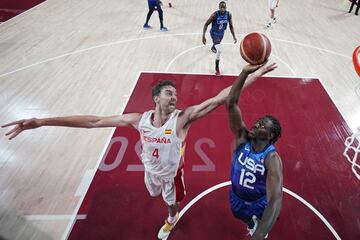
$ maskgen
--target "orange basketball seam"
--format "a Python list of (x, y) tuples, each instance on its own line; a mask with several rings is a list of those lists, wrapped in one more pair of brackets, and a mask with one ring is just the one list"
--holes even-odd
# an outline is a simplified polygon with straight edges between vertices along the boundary
[(263, 45), (262, 52), (261, 62), (262, 64), (265, 60), (267, 49), (268, 45), (267, 47), (267, 42), (263, 34), (259, 34), (261, 37)]
[(253, 62), (247, 55), (243, 47), (244, 38), (241, 42), (240, 46), (241, 50), (241, 53), (243, 57), (244, 57), (247, 62), (253, 64)]

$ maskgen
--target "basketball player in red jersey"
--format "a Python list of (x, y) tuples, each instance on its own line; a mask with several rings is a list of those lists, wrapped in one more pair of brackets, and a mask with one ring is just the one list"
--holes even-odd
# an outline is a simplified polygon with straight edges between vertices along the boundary
[[(185, 190), (183, 180), (183, 147), (189, 128), (194, 121), (205, 116), (224, 103), (230, 91), (231, 86), (224, 89), (217, 95), (197, 105), (190, 106), (182, 110), (176, 109), (177, 98), (176, 85), (170, 81), (162, 81), (153, 87), (152, 92), (152, 99), (155, 104), (154, 109), (143, 113), (129, 113), (120, 115), (108, 116), (98, 116), (84, 115), (46, 118), (40, 119), (35, 118), (18, 120), (4, 125), (1, 127), (15, 126), (6, 134), (11, 140), (25, 130), (33, 129), (45, 126), (58, 126), (84, 128), (125, 127), (132, 127), (139, 131), (143, 148), (141, 155), (141, 159), (145, 169), (144, 177), (146, 187), (152, 197), (161, 195), (168, 209), (168, 215), (163, 226), (159, 229), (158, 236), (159, 239), (164, 239), (168, 237), (170, 232), (178, 218), (179, 203), (185, 197)], [(249, 65), (245, 66), (238, 78), (247, 79), (245, 85), (249, 85), (259, 77), (275, 68), (274, 64), (268, 65)]]

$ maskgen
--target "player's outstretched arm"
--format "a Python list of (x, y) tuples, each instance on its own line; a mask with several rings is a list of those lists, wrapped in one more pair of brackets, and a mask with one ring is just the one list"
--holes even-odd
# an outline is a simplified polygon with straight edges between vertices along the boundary
[[(214, 110), (221, 105), (224, 104), (230, 92), (231, 86), (229, 86), (221, 91), (219, 94), (197, 105), (191, 106), (185, 109), (181, 114), (181, 118), (179, 123), (181, 128), (185, 129), (190, 126), (191, 123), (196, 120), (207, 115), (209, 113)], [(276, 64), (266, 65), (267, 66), (261, 65), (248, 65), (243, 68), (242, 74), (237, 79), (244, 77), (244, 83), (242, 83), (242, 87), (247, 87), (253, 82), (260, 76), (276, 68)], [(248, 79), (245, 83), (246, 77)]]
[(8, 123), (3, 125), (2, 128), (12, 126), (14, 127), (8, 132), (6, 134), (10, 140), (14, 138), (18, 135), (25, 130), (34, 129), (44, 126), (61, 126), (65, 127), (86, 128), (116, 127), (123, 126), (132, 127), (136, 128), (141, 118), (142, 114), (138, 113), (130, 113), (128, 114), (118, 115), (102, 117), (102, 116), (83, 115), (75, 116), (58, 117), (38, 119), (39, 118), (23, 119)]
[(266, 183), (266, 187), (268, 202), (268, 204), (264, 211), (262, 218), (255, 232), (251, 238), (251, 240), (263, 240), (267, 233), (268, 234), (275, 222), (280, 212), (281, 207), (282, 203), (282, 190), (283, 184), (282, 165), (281, 160), (278, 154), (275, 152), (270, 154), (265, 161), (265, 164), (268, 170)]
[(226, 104), (228, 113), (229, 126), (235, 137), (236, 143), (236, 147), (244, 140), (244, 136), (247, 129), (244, 122), (243, 122), (240, 109), (238, 105), (238, 101), (240, 96), (240, 94), (243, 88), (249, 85), (261, 76), (273, 70), (277, 67), (275, 63), (269, 64), (265, 63), (261, 65), (248, 65), (244, 67), (241, 73), (237, 78), (233, 84), (226, 100)]

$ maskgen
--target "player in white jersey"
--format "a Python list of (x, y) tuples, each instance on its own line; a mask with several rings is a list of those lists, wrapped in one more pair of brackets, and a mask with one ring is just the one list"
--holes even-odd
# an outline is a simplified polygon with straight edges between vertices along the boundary
[(275, 8), (277, 8), (279, 3), (279, 0), (268, 0), (268, 3), (270, 11), (270, 21), (267, 23), (266, 28), (272, 27), (270, 26), (278, 21), (277, 20), (275, 16)]
[[(176, 110), (177, 97), (175, 84), (170, 81), (162, 81), (153, 87), (152, 91), (152, 95), (155, 106), (154, 110), (143, 113), (129, 113), (120, 115), (108, 116), (99, 116), (85, 115), (47, 118), (39, 119), (35, 118), (18, 120), (4, 125), (1, 127), (15, 126), (6, 134), (11, 140), (25, 130), (33, 129), (43, 126), (60, 126), (84, 128), (121, 127), (132, 127), (139, 130), (143, 147), (143, 151), (141, 155), (142, 161), (145, 167), (145, 184), (151, 196), (157, 196), (161, 194), (168, 207), (169, 216), (166, 218), (165, 223), (160, 229), (158, 235), (159, 239), (166, 239), (178, 218), (178, 214), (179, 204), (185, 194), (183, 180), (183, 172), (182, 168), (183, 162), (183, 143), (192, 122), (206, 115), (224, 103), (230, 91), (230, 86), (224, 89), (217, 95), (197, 105), (190, 106), (182, 110)], [(244, 68), (239, 78), (247, 78), (246, 85), (248, 85), (260, 76), (273, 69), (274, 65), (258, 65)]]

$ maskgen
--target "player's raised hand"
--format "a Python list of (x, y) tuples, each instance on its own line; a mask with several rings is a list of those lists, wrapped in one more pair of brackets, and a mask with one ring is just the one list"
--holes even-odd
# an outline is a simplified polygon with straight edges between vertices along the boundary
[(243, 70), (245, 73), (249, 74), (253, 74), (257, 76), (258, 77), (263, 75), (267, 73), (272, 71), (277, 68), (277, 67), (276, 63), (267, 64), (267, 61), (262, 64), (257, 65), (253, 65), (249, 64), (244, 67)]
[(259, 77), (268, 73), (276, 69), (277, 68), (277, 64), (275, 63), (268, 64), (267, 61), (266, 61), (264, 65), (263, 65), (252, 74), (257, 75), (257, 77)]
[(10, 131), (5, 134), (8, 138), (10, 140), (14, 138), (22, 132), (22, 131), (30, 129), (34, 129), (39, 127), (42, 126), (40, 120), (35, 118), (30, 118), (32, 119), (25, 119), (19, 120), (12, 122), (6, 124), (2, 126), (2, 128), (12, 126), (14, 126)]

